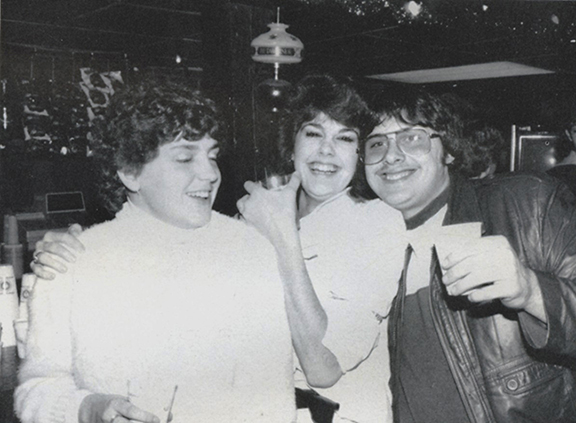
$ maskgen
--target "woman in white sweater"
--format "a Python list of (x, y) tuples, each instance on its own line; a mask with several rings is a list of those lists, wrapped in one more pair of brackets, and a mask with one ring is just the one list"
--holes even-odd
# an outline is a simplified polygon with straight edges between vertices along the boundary
[(87, 251), (52, 281), (38, 279), (32, 297), (26, 357), (21, 366), (15, 397), (16, 412), (23, 423), (64, 422), (103, 423), (148, 422), (291, 422), (295, 420), (292, 350), (283, 292), (273, 249), (257, 232), (240, 222), (210, 210), (220, 184), (220, 173), (217, 163), (222, 129), (211, 101), (182, 85), (145, 81), (116, 94), (94, 145), (94, 154), (101, 164), (109, 207), (118, 212), (113, 220), (88, 229), (79, 236)]

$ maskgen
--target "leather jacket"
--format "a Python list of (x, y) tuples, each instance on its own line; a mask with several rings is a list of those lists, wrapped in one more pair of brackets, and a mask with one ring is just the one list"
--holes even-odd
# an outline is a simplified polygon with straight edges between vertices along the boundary
[[(525, 312), (516, 312), (506, 308), (498, 302), (476, 305), (447, 296), (441, 281), (442, 274), (437, 256), (434, 251), (431, 266), (430, 299), (435, 328), (470, 421), (474, 423), (561, 422), (576, 422), (576, 199), (568, 189), (548, 176), (516, 173), (485, 180), (469, 181), (451, 174), (450, 195), (444, 225), (479, 221), (483, 223), (483, 235), (504, 235), (516, 252), (521, 262), (537, 274), (544, 301), (548, 324), (543, 324)], [(389, 340), (392, 371), (391, 385), (393, 396), (397, 398), (398, 381), (400, 332), (405, 291), (405, 270), (400, 282), (400, 292), (393, 305), (389, 325)]]

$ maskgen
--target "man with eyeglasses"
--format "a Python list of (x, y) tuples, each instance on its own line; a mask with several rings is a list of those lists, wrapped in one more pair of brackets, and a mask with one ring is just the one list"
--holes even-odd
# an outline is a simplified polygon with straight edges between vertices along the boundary
[(576, 199), (567, 188), (542, 175), (509, 174), (488, 179), (470, 180), (487, 168), (486, 154), (491, 138), (474, 136), (478, 124), (468, 116), (464, 120), (454, 106), (433, 95), (419, 92), (405, 95), (398, 101), (375, 100), (371, 106), (383, 119), (361, 145), (361, 157), (365, 167), (365, 180), (360, 179), (355, 188), (360, 193), (364, 181), (380, 199), (403, 213), (410, 242), (398, 294), (389, 318), (389, 337), (392, 373), (391, 383), (395, 422), (407, 423), (550, 422), (576, 422), (576, 394), (574, 373), (576, 362)]

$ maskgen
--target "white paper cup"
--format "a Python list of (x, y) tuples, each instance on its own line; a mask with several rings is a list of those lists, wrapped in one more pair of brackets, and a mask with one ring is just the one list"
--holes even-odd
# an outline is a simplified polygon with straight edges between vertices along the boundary
[(447, 256), (454, 252), (461, 251), (468, 245), (481, 237), (481, 222), (474, 222), (468, 223), (454, 225), (444, 226), (440, 234), (436, 236), (435, 242), (435, 246), (440, 263), (443, 267)]
[(11, 265), (0, 265), (0, 322), (3, 328), (2, 336), (2, 340), (4, 347), (15, 346), (16, 342), (13, 323), (18, 317), (18, 299), (17, 288), (13, 269)]

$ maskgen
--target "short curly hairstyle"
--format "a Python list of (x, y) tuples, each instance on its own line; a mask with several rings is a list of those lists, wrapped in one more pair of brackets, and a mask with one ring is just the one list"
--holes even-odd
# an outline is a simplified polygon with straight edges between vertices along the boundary
[[(418, 89), (406, 89), (395, 93), (379, 92), (368, 100), (369, 107), (379, 118), (383, 122), (389, 119), (394, 119), (401, 123), (412, 126), (420, 126), (430, 128), (439, 133), (442, 144), (446, 153), (454, 157), (454, 161), (450, 163), (450, 170), (469, 178), (480, 176), (493, 163), (497, 161), (495, 157), (503, 145), (504, 140), (500, 132), (480, 117), (474, 107), (462, 99), (452, 94), (438, 95)], [(352, 195), (361, 198), (375, 198), (375, 195), (369, 187), (365, 177), (364, 169), (359, 168), (354, 178), (353, 183)], [(361, 138), (361, 152), (367, 138)]]
[(92, 134), (91, 146), (94, 158), (100, 171), (99, 191), (105, 207), (112, 213), (117, 212), (126, 200), (127, 191), (117, 175), (119, 169), (137, 175), (145, 165), (158, 156), (160, 146), (173, 141), (181, 132), (186, 140), (198, 140), (208, 135), (222, 143), (225, 130), (218, 111), (213, 101), (181, 81), (164, 78), (147, 76), (132, 84), (128, 85), (115, 94), (103, 118), (96, 122)]
[[(348, 127), (357, 129), (361, 138), (367, 136), (377, 122), (374, 115), (370, 111), (366, 103), (354, 88), (350, 82), (330, 75), (323, 74), (319, 75), (309, 75), (301, 79), (297, 84), (288, 102), (280, 123), (279, 146), (282, 163), (290, 163), (294, 150), (296, 135), (304, 123), (312, 120), (321, 113), (338, 122)], [(283, 170), (287, 173), (294, 171), (293, 167), (289, 167)]]

